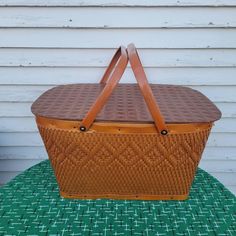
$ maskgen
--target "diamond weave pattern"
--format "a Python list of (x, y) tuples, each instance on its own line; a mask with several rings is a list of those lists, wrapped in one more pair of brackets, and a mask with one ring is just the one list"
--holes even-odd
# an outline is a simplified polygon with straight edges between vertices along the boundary
[(98, 194), (133, 195), (175, 195), (188, 194), (192, 182), (209, 134), (210, 129), (201, 130), (190, 133), (176, 134), (170, 134), (166, 136), (162, 136), (158, 134), (144, 134), (146, 133), (126, 134), (94, 133), (84, 133), (74, 130), (67, 130), (56, 128), (50, 128), (39, 125), (39, 129), (47, 150), (51, 162), (54, 169), (59, 186), (62, 192), (79, 196), (89, 194), (100, 195)]

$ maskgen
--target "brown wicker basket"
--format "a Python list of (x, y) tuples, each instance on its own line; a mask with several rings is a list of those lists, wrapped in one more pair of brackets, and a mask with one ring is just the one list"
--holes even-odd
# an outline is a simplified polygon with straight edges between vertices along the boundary
[[(168, 199), (183, 200), (187, 198), (195, 173), (214, 121), (220, 119), (221, 113), (211, 101), (199, 92), (186, 87), (170, 85), (149, 85), (134, 44), (130, 44), (127, 49), (120, 47), (117, 51), (103, 77), (100, 84), (78, 84), (58, 86), (46, 92), (37, 99), (32, 106), (32, 111), (35, 115), (38, 127), (46, 148), (59, 185), (61, 196), (69, 198), (91, 198), (140, 199)], [(118, 84), (129, 61), (139, 84)]]

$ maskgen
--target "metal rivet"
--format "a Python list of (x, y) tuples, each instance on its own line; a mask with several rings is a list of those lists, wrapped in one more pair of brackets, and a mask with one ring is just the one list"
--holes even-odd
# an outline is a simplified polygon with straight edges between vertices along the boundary
[(86, 127), (82, 126), (80, 126), (80, 131), (84, 132), (85, 130), (86, 132)]
[(167, 135), (168, 134), (167, 130), (162, 130), (161, 133), (163, 135)]

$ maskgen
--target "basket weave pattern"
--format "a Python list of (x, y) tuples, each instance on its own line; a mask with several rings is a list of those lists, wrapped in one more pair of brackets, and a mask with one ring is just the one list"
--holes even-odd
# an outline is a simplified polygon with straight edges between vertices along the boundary
[(197, 167), (210, 132), (210, 128), (199, 130), (194, 132), (173, 134), (163, 136), (157, 133), (121, 134), (97, 133), (84, 133), (74, 130), (67, 130), (59, 128), (49, 128), (42, 125), (38, 125), (39, 130), (42, 137), (55, 172), (60, 187), (60, 191), (69, 195), (80, 197), (86, 197), (87, 194), (94, 195), (103, 195), (108, 193), (118, 195), (136, 195), (137, 198), (144, 195), (173, 195), (188, 194)]
[[(59, 185), (61, 196), (69, 198), (105, 198), (128, 199), (157, 200), (183, 200), (187, 198), (198, 164), (200, 160), (213, 123), (221, 117), (221, 113), (211, 101), (201, 93), (186, 87), (169, 85), (150, 85), (134, 44), (129, 44), (127, 49), (122, 45), (115, 53), (99, 84), (77, 84), (58, 86), (46, 92), (37, 99), (32, 106), (32, 111), (35, 115), (37, 124), (46, 148)], [(129, 61), (138, 85), (132, 84), (118, 84), (127, 66)]]

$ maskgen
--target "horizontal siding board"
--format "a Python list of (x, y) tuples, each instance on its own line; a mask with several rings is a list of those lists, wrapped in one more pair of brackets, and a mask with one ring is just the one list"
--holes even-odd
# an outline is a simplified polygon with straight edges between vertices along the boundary
[[(41, 139), (39, 134), (36, 132), (29, 132), (3, 133), (4, 132), (0, 133), (0, 146), (10, 147), (13, 146), (43, 146), (43, 143)], [(212, 133), (208, 141), (208, 146), (213, 147), (234, 147), (235, 145), (236, 133)]]
[(222, 146), (227, 147), (233, 147), (235, 146), (236, 134), (236, 133), (213, 133), (210, 135), (207, 145), (208, 143), (208, 146), (218, 147)]
[(188, 86), (199, 91), (205, 95), (211, 100), (214, 102), (234, 102), (236, 101), (235, 92), (235, 86), (197, 86)]
[[(236, 160), (219, 161), (217, 160), (212, 161), (210, 160), (203, 160), (205, 159), (201, 160), (200, 165), (199, 164), (200, 168), (201, 168), (210, 172), (223, 172), (234, 173), (236, 177), (236, 164)], [(236, 186), (236, 178), (235, 179), (234, 183)]]
[(210, 172), (213, 176), (221, 182), (225, 184), (225, 185), (232, 186), (236, 186), (236, 173), (232, 173), (216, 172)]
[[(32, 117), (33, 115), (31, 112), (31, 108), (30, 110), (32, 103), (30, 102), (0, 102), (0, 117)], [(236, 118), (236, 103), (234, 103), (216, 102), (215, 105), (221, 110), (223, 118)]]
[[(59, 67), (0, 67), (0, 84), (5, 85), (54, 85), (74, 83), (85, 83), (87, 82), (98, 83), (106, 68), (95, 67), (91, 69), (84, 67), (73, 68)], [(187, 67), (183, 68), (173, 67), (146, 67), (145, 69), (149, 82), (154, 83), (158, 83), (182, 85), (236, 85), (236, 81), (235, 76), (236, 72), (236, 68), (225, 68), (215, 67), (197, 68)], [(133, 71), (128, 67), (122, 78), (121, 82), (128, 83), (135, 82), (135, 78), (133, 76)]]
[(114, 6), (112, 7), (121, 6), (127, 7), (128, 6), (132, 7), (137, 6), (143, 7), (152, 6), (179, 6), (183, 7), (188, 6), (236, 6), (235, 0), (200, 0), (202, 1), (196, 0), (157, 0), (118, 0), (120, 1), (114, 0), (72, 0), (68, 1), (62, 0), (8, 0), (0, 0), (0, 6), (49, 6), (59, 6), (63, 7), (72, 6)]
[(12, 171), (14, 172), (8, 171), (3, 171), (5, 172), (0, 171), (0, 188), (2, 184), (3, 185), (8, 182), (16, 176), (22, 172), (18, 172)]
[[(0, 51), (0, 67), (106, 67), (116, 50), (100, 49), (42, 49), (2, 48)], [(142, 60), (143, 66), (148, 67), (220, 67), (236, 67), (236, 49), (140, 49), (139, 53)]]
[(0, 147), (2, 146), (6, 147), (17, 146), (25, 146), (29, 147), (34, 146), (43, 146), (43, 143), (41, 139), (39, 134), (35, 132), (33, 133), (5, 133), (1, 132), (0, 135)]
[[(49, 89), (53, 87), (54, 86), (6, 86), (8, 85), (0, 87), (0, 101), (5, 102), (32, 102), (37, 98), (44, 92)], [(214, 102), (236, 102), (235, 91), (235, 86), (188, 86), (190, 87), (197, 90), (201, 92), (207, 96)]]
[(21, 103), (23, 102), (0, 102), (0, 117), (29, 117), (33, 116), (30, 109), (32, 104), (31, 102)]
[(37, 164), (43, 160), (31, 159), (33, 160), (0, 160), (0, 171), (9, 170), (7, 171), (13, 172), (17, 172), (24, 171), (24, 170), (29, 168), (34, 165)]
[(27, 86), (1, 86), (0, 89), (0, 101), (11, 102), (32, 102), (37, 98), (44, 92), (50, 88), (53, 86), (50, 86)]
[(236, 196), (236, 186), (235, 185), (231, 186), (230, 185), (228, 186), (229, 185), (224, 186)]
[[(40, 160), (48, 158), (47, 153), (44, 147), (27, 147), (23, 146), (19, 147), (12, 146), (11, 148), (7, 147), (0, 147), (0, 159), (3, 160), (11, 160), (11, 159), (15, 160), (19, 160), (24, 159), (22, 160), (30, 159), (34, 160), (35, 159), (40, 159)], [(236, 157), (236, 152), (235, 155)]]
[[(0, 9), (0, 27), (19, 27), (23, 28), (28, 27), (35, 28), (39, 27), (66, 28), (173, 28), (177, 27), (186, 28), (207, 27), (211, 28), (218, 27), (236, 27), (236, 8), (227, 8), (223, 7), (219, 8), (205, 7), (192, 7), (184, 8), (174, 7), (168, 8), (158, 7), (140, 8), (134, 7), (132, 8), (116, 7), (105, 8), (101, 7), (85, 7), (81, 8), (69, 7), (64, 8), (58, 7), (40, 7), (42, 8), (34, 7), (8, 7), (10, 8), (2, 7)], [(139, 15), (143, 15), (145, 12), (145, 17), (136, 17)]]
[[(0, 128), (1, 132), (30, 132), (37, 131), (36, 123), (35, 122), (34, 117), (11, 117), (1, 118), (0, 116)], [(213, 128), (212, 132), (220, 133), (223, 132), (236, 133), (236, 119), (234, 118), (225, 118), (216, 122)]]
[(212, 132), (219, 132), (217, 133), (223, 132), (227, 132), (232, 133), (230, 132), (236, 133), (236, 119), (234, 118), (222, 118), (222, 119), (216, 122), (212, 130)]
[(0, 35), (1, 39), (0, 43), (0, 47), (18, 47), (31, 48), (31, 47), (44, 48), (115, 48), (122, 44), (126, 45), (131, 42), (135, 43), (137, 47), (142, 48), (236, 48), (236, 29), (206, 29), (202, 28), (198, 29), (138, 29), (76, 29), (40, 28), (36, 29), (30, 28), (0, 28)]
[(36, 131), (38, 130), (36, 125), (34, 117), (28, 117), (18, 118), (20, 117), (12, 118), (8, 117), (6, 118), (0, 118), (0, 128), (1, 132), (31, 132)]
[(231, 160), (236, 160), (236, 146), (228, 147), (221, 147), (223, 146), (213, 147), (207, 146), (203, 153), (203, 159), (206, 160), (220, 160), (224, 161)]
[(222, 113), (223, 117), (236, 118), (236, 103), (215, 103), (218, 108), (219, 108)]

